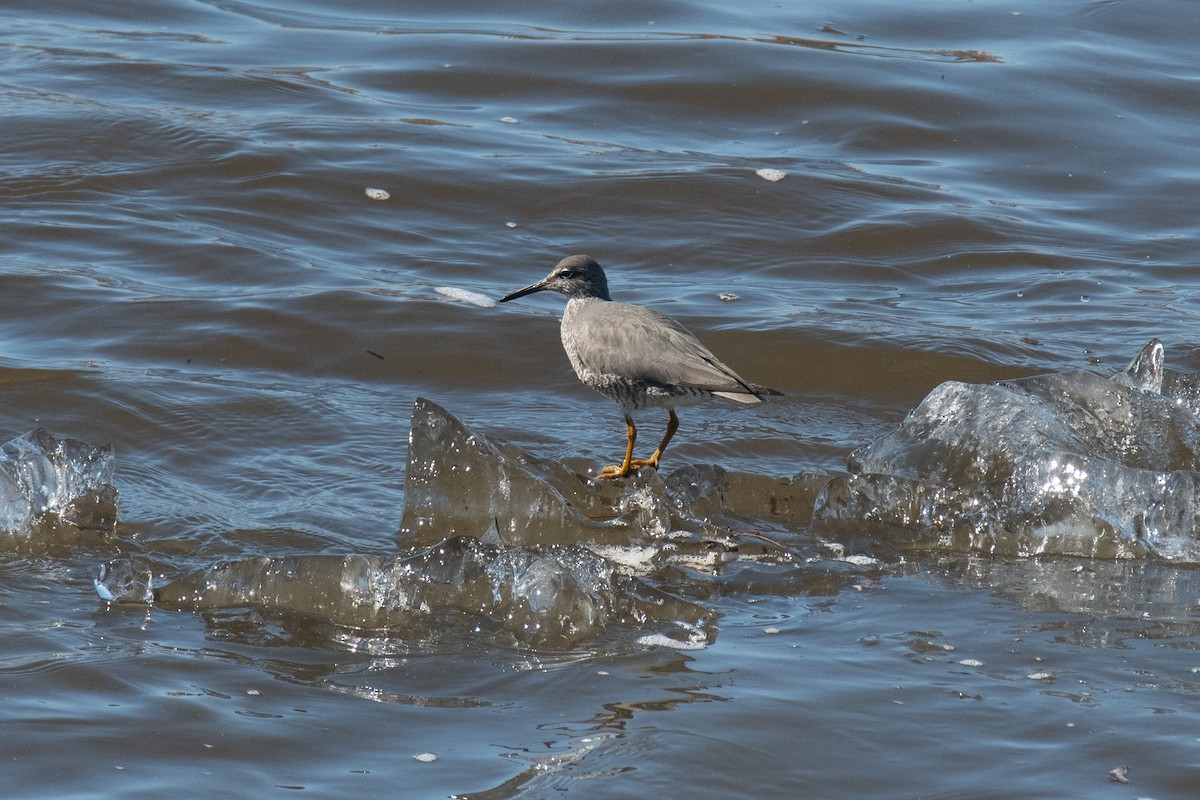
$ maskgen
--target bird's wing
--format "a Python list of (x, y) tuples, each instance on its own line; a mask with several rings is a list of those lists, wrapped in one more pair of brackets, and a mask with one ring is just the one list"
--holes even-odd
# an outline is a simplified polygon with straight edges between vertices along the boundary
[(595, 302), (585, 307), (574, 325), (575, 347), (578, 359), (589, 368), (600, 373), (613, 374), (654, 384), (688, 386), (725, 394), (742, 396), (729, 399), (757, 401), (755, 388), (720, 361), (684, 327), (673, 319), (645, 307), (613, 302)]

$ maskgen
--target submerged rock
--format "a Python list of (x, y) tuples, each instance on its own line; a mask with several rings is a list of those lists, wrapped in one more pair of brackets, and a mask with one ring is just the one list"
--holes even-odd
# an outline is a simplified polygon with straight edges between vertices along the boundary
[(109, 532), (115, 527), (117, 493), (112, 484), (115, 460), (111, 446), (96, 447), (74, 439), (59, 439), (39, 427), (0, 446), (0, 543), (16, 545), (28, 540), (36, 528), (64, 524), (74, 529)]
[(821, 524), (879, 525), (913, 531), (917, 543), (939, 548), (995, 551), (1008, 554), (1055, 553), (1116, 558), (1151, 553), (1175, 561), (1200, 562), (1200, 424), (1196, 378), (1165, 371), (1162, 344), (1152, 339), (1125, 371), (1109, 379), (1083, 370), (983, 385), (950, 382), (939, 385), (895, 430), (851, 454), (847, 474), (831, 480), (818, 497), (814, 517)]
[(332, 555), (301, 555), (222, 561), (157, 587), (149, 568), (127, 558), (103, 564), (95, 580), (96, 593), (109, 602), (147, 604), (173, 610), (206, 610), (251, 607), (289, 613), (358, 630), (384, 632), (401, 638), (420, 637), (446, 612), (466, 615), (509, 632), (517, 642), (535, 647), (565, 648), (594, 637), (611, 625), (633, 625), (671, 632), (677, 626), (690, 633), (711, 622), (709, 613), (699, 606), (668, 595), (617, 571), (609, 561), (580, 546), (510, 547), (460, 535), (406, 556)]

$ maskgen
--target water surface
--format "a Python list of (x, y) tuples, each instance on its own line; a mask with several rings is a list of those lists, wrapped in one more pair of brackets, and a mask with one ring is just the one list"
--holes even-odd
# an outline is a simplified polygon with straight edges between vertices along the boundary
[(282, 796), (588, 796), (795, 797), (1193, 797), (1200, 788), (1198, 596), (1194, 571), (1161, 564), (932, 558), (872, 569), (830, 563), (744, 564), (686, 583), (720, 618), (717, 642), (701, 652), (646, 648), (620, 632), (569, 654), (506, 648), (460, 632), (415, 642), (387, 640), (250, 611), (197, 614), (105, 609), (90, 590), (95, 565), (133, 543), (183, 571), (223, 557), (288, 552), (389, 552), (403, 505), (408, 418), (414, 398), (427, 395), (487, 432), (582, 469), (613, 461), (624, 444), (617, 409), (576, 382), (556, 338), (561, 299), (542, 295), (494, 309), (451, 300), (437, 286), (499, 296), (541, 277), (561, 255), (586, 251), (607, 267), (614, 296), (675, 315), (742, 374), (788, 394), (763, 408), (688, 408), (664, 469), (703, 463), (773, 477), (844, 468), (849, 451), (888, 430), (943, 380), (982, 382), (1084, 366), (1115, 372), (1154, 335), (1174, 368), (1199, 369), (1195, 110), (1200, 100), (1193, 36), (1200, 10), (1183, 2), (713, 4), (702, 2), (535, 4), (172, 2), (9, 4), (1, 45), (0, 288), (10, 300), (0, 325), (5, 440), (35, 427), (116, 447), (122, 523), (114, 543), (0, 558), (0, 653), (7, 791), (19, 797)]

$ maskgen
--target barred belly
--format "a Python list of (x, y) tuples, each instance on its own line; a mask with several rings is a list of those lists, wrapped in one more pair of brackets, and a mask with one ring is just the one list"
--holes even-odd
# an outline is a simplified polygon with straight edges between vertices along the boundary
[(711, 392), (699, 388), (675, 386), (666, 386), (649, 382), (633, 381), (616, 376), (591, 373), (586, 376), (582, 373), (578, 373), (582, 382), (618, 403), (625, 412), (652, 408), (667, 408), (691, 405), (711, 397)]

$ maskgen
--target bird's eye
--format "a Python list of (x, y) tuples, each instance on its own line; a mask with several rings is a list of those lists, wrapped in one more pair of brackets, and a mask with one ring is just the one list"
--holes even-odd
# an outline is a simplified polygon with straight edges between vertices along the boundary
[(569, 270), (564, 270), (559, 273), (558, 277), (568, 279), (578, 277), (579, 273), (572, 269), (567, 269)]

